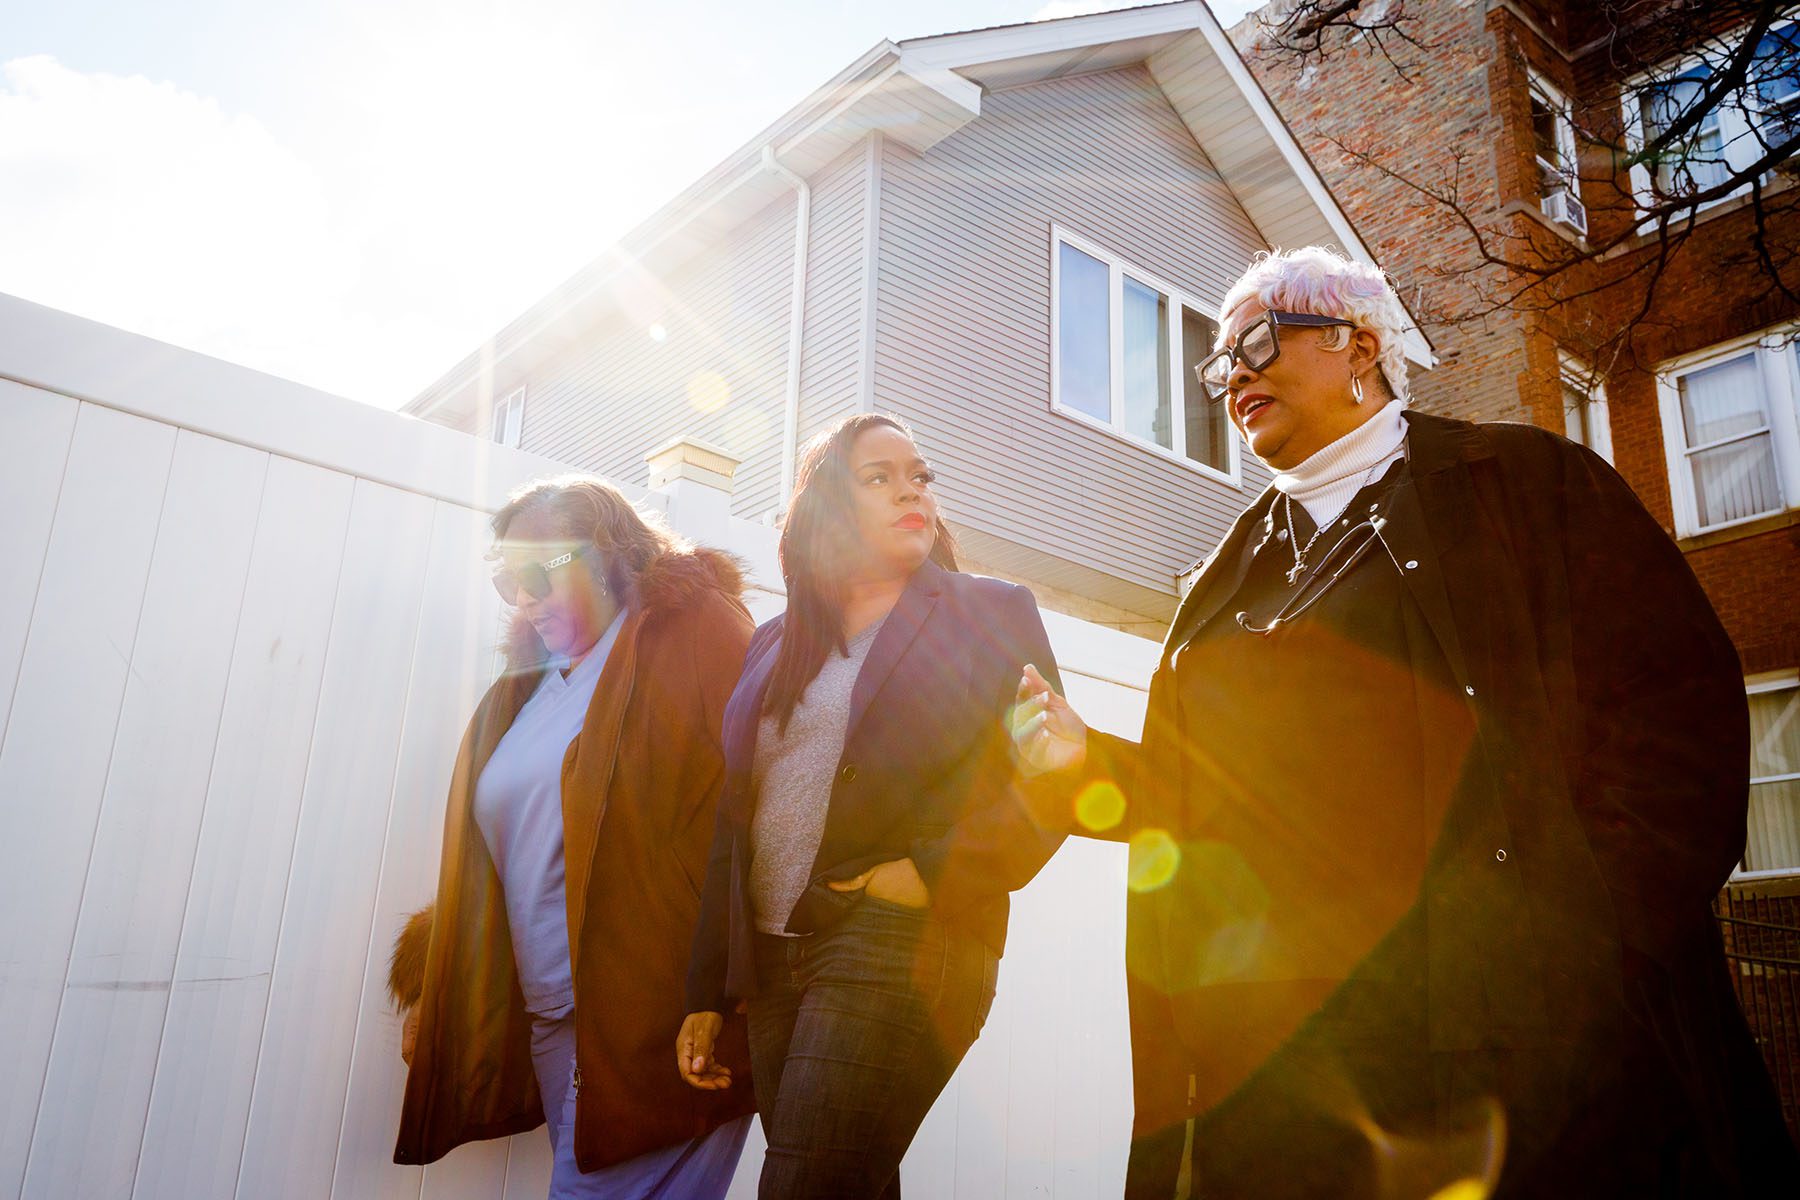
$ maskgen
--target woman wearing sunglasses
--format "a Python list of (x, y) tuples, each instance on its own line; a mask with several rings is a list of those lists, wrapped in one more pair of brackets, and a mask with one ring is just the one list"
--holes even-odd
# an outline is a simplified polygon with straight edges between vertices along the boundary
[[(750, 1091), (703, 1093), (684, 1087), (667, 1067), (723, 768), (719, 744), (721, 714), (737, 678), (753, 624), (740, 600), (741, 574), (729, 555), (689, 546), (639, 515), (615, 489), (594, 479), (568, 478), (531, 485), (493, 517), (495, 588), (514, 609), (505, 671), (478, 707), (459, 752), (450, 793), (436, 904), (409, 922), (396, 947), (391, 984), (408, 1011), (402, 1050), (410, 1065), (395, 1161), (430, 1163), (465, 1141), (510, 1135), (547, 1122), (554, 1156), (551, 1197), (723, 1197), (749, 1127)], [(747, 1069), (741, 1017), (721, 1036), (721, 1058)]]
[(689, 1013), (676, 1046), (679, 1073), (708, 1095), (746, 1090), (717, 1054), (723, 1016), (747, 999), (754, 1084), (768, 1143), (759, 1192), (767, 1200), (845, 1200), (898, 1196), (900, 1161), (923, 1118), (979, 1031), (993, 1000), (1012, 891), (1026, 883), (1059, 844), (1032, 816), (1020, 792), (1003, 719), (1024, 663), (1055, 671), (1035, 600), (1025, 588), (960, 573), (932, 488), (933, 476), (905, 427), (890, 417), (863, 413), (819, 435), (804, 453), (779, 544), (788, 610), (758, 630), (725, 718), (726, 785), (689, 979)]
[(1202, 385), (1276, 477), (1208, 559), (1175, 618), (1153, 681), (1141, 744), (1094, 733), (1031, 672), (1020, 684), (1019, 750), (1034, 768), (1123, 791), (1132, 858), (1127, 956), (1137, 1106), (1127, 1196), (1172, 1197), (1182, 1176), (1203, 1196), (1423, 1197), (1460, 1184), (1492, 1196), (1732, 1196), (1792, 1161), (1767, 1079), (1732, 996), (1709, 903), (1738, 858), (1745, 833), (1748, 749), (1743, 685), (1732, 646), (1679, 552), (1605, 461), (1533, 426), (1472, 424), (1405, 411), (1404, 311), (1381, 273), (1317, 247), (1262, 258), (1225, 296), (1218, 353), (1201, 366)]

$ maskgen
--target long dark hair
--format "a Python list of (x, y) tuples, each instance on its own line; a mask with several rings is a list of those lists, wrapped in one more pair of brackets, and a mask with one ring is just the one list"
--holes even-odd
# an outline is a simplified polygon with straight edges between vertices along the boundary
[[(845, 581), (862, 548), (853, 513), (851, 448), (859, 435), (872, 428), (888, 426), (911, 438), (911, 430), (897, 417), (861, 412), (845, 418), (816, 435), (803, 449), (797, 467), (795, 488), (783, 518), (779, 549), (780, 565), (787, 589), (787, 605), (782, 632), (782, 642), (764, 701), (764, 713), (776, 716), (783, 732), (796, 705), (833, 650), (847, 651), (842, 627)], [(957, 570), (955, 540), (940, 515), (930, 559), (947, 570)]]

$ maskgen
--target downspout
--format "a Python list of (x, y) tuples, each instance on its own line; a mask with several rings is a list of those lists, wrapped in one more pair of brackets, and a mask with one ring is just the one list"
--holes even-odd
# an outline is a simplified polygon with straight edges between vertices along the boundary
[(805, 180), (781, 163), (776, 155), (773, 144), (766, 144), (762, 150), (762, 163), (767, 170), (795, 188), (796, 194), (795, 234), (781, 456), (780, 501), (784, 506), (792, 492), (795, 482), (800, 394), (800, 379), (810, 215), (810, 189)]

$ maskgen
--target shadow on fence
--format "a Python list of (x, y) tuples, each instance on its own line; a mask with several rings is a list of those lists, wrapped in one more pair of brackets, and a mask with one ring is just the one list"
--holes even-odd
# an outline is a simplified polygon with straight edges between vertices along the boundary
[(1731, 884), (1716, 899), (1713, 910), (1719, 919), (1736, 994), (1776, 1085), (1789, 1131), (1800, 1143), (1800, 881), (1785, 879)]

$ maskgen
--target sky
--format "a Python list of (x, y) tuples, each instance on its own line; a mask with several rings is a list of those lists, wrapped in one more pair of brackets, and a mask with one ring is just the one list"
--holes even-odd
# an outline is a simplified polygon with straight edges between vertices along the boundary
[[(64, 0), (0, 5), (0, 291), (383, 407), (395, 408), (876, 42), (1131, 6), (1114, 0), (787, 0), (771, 7), (709, 0), (513, 0)], [(1213, 11), (1228, 25), (1256, 6), (1255, 0), (1213, 0)]]

